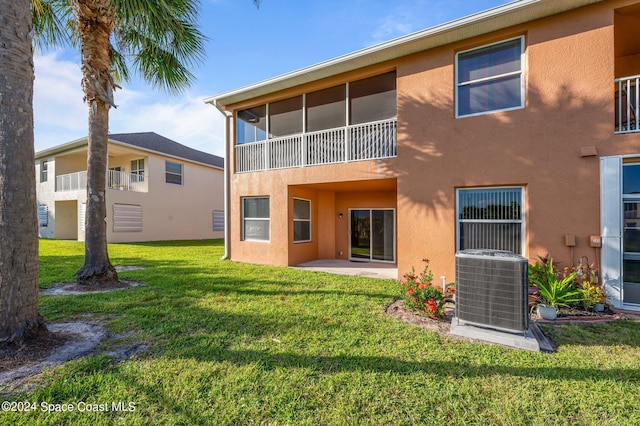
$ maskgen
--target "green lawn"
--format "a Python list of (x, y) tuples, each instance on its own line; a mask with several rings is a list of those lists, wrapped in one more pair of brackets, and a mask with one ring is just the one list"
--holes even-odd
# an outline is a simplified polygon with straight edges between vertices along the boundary
[[(640, 323), (624, 321), (598, 326), (572, 326), (551, 330), (559, 348), (556, 354), (542, 354), (458, 341), (402, 323), (384, 314), (383, 308), (399, 293), (394, 282), (221, 261), (222, 241), (212, 241), (115, 244), (109, 248), (113, 264), (144, 266), (144, 270), (122, 272), (121, 278), (146, 282), (146, 286), (110, 293), (73, 296), (40, 296), (40, 311), (48, 321), (101, 319), (111, 332), (122, 337), (102, 345), (103, 350), (142, 341), (149, 349), (126, 361), (118, 362), (103, 354), (66, 363), (46, 372), (37, 389), (10, 400), (72, 405), (77, 411), (46, 413), (39, 409), (26, 413), (0, 413), (0, 424), (173, 424), (309, 424), (434, 424), (621, 425), (640, 424)], [(40, 244), (41, 287), (70, 281), (84, 259), (81, 243), (44, 240)], [(78, 403), (88, 404), (135, 403), (135, 412), (77, 412)]]

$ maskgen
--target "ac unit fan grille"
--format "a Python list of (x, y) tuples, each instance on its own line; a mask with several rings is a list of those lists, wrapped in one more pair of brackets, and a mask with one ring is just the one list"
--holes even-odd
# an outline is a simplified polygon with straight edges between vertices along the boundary
[[(463, 251), (456, 255), (456, 315), (460, 321), (486, 327), (515, 332), (525, 332), (528, 327), (527, 259), (517, 255), (504, 256), (504, 252), (499, 252), (503, 257), (493, 255), (495, 251), (483, 250), (482, 253), (490, 253), (485, 256), (478, 256), (476, 251)], [(472, 252), (471, 256), (464, 252)]]

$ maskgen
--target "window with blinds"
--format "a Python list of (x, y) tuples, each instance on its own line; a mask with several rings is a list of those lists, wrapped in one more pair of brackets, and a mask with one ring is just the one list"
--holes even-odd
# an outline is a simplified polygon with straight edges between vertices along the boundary
[(457, 194), (457, 249), (493, 249), (510, 251), (522, 255), (524, 254), (525, 223), (524, 218), (524, 192), (522, 187), (503, 187), (501, 188), (490, 188), (458, 189)]
[(225, 227), (224, 215), (224, 211), (216, 210), (214, 210), (212, 214), (213, 224), (213, 231), (224, 231)]

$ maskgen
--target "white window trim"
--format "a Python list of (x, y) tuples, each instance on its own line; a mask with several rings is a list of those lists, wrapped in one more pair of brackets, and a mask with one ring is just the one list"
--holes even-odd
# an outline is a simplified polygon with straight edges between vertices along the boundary
[[(270, 243), (271, 239), (270, 219), (271, 213), (271, 205), (269, 196), (251, 196), (247, 197), (241, 197), (242, 219), (242, 241), (258, 242), (263, 243)], [(245, 206), (244, 199), (255, 199), (257, 198), (267, 198), (269, 201), (269, 218), (248, 218), (251, 220), (261, 220), (269, 222), (268, 229), (269, 231), (267, 240), (258, 239), (246, 238), (245, 233), (245, 220), (247, 219), (245, 216)]]
[[(130, 164), (131, 166), (134, 161), (139, 164), (140, 161), (142, 161), (142, 168), (135, 168), (131, 167), (131, 175), (135, 174), (142, 177), (142, 181), (144, 181), (145, 175), (145, 164), (146, 162), (144, 158), (140, 158), (132, 160), (131, 160)], [(165, 178), (166, 180), (166, 175)]]
[[(455, 78), (454, 82), (455, 94), (455, 118), (470, 117), (520, 109), (525, 108), (525, 71), (526, 67), (525, 46), (525, 35), (515, 37), (484, 45), (461, 51), (456, 53), (454, 66), (455, 70)], [(512, 41), (520, 38), (521, 52), (521, 70), (475, 80), (471, 80), (461, 83), (458, 82), (458, 72), (459, 68), (458, 63), (459, 59), (459, 55), (500, 44)], [(520, 105), (518, 106), (468, 114), (459, 115), (459, 94), (458, 87), (464, 86), (484, 81), (490, 81), (512, 75), (521, 75), (520, 88)]]
[(295, 219), (295, 202), (294, 205), (294, 216), (293, 221), (295, 225), (295, 222), (309, 222), (309, 239), (305, 240), (295, 240), (295, 226), (294, 226), (293, 240), (294, 244), (303, 243), (308, 243), (313, 241), (312, 220), (312, 201), (308, 199), (297, 197), (293, 197), (293, 200), (298, 200), (305, 201), (309, 203), (309, 219)]
[[(165, 160), (165, 183), (168, 184), (173, 185), (184, 186), (184, 164), (171, 161)], [(168, 163), (179, 165), (181, 168), (181, 172), (180, 174), (172, 172), (167, 171), (166, 167)], [(173, 175), (176, 176), (180, 176), (180, 183), (168, 182), (167, 179), (167, 174)]]
[[(44, 183), (48, 181), (48, 160), (42, 160), (40, 164), (40, 183)], [(43, 177), (45, 177), (44, 181)]]
[[(521, 244), (521, 256), (526, 257), (526, 243), (527, 239), (526, 228), (526, 186), (487, 186), (485, 187), (465, 187), (456, 189), (456, 242), (456, 252), (460, 252), (460, 223), (470, 222), (477, 223), (520, 223), (522, 239)], [(460, 195), (461, 191), (470, 190), (482, 190), (485, 189), (493, 189), (497, 190), (506, 189), (521, 189), (521, 220), (488, 220), (470, 219), (460, 220)]]

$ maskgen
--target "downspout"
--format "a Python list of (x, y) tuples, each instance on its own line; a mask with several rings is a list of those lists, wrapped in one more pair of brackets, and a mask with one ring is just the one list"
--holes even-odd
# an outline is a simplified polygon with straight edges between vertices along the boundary
[(213, 105), (222, 113), (225, 118), (225, 134), (224, 138), (225, 144), (224, 169), (224, 227), (224, 253), (221, 259), (226, 260), (230, 259), (231, 255), (230, 238), (230, 217), (229, 213), (230, 199), (230, 156), (230, 125), (233, 115), (225, 109), (214, 100)]

